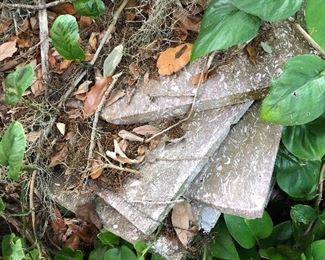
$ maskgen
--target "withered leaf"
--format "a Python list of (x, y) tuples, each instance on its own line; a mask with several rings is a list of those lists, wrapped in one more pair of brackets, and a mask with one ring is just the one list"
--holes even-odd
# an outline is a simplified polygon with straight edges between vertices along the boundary
[(7, 58), (12, 57), (13, 54), (17, 51), (16, 44), (16, 40), (12, 41), (10, 41), (6, 42), (1, 45), (0, 46), (0, 61), (1, 61)]
[(63, 160), (64, 161), (68, 153), (68, 148), (66, 143), (61, 143), (63, 144), (60, 144), (57, 150), (58, 150), (58, 152), (54, 154), (51, 158), (50, 162), (49, 167), (53, 167), (60, 164)]
[(157, 127), (150, 125), (142, 125), (144, 126), (137, 127), (132, 130), (134, 133), (145, 136), (148, 136), (156, 134), (160, 132), (160, 129)]
[(82, 205), (77, 206), (76, 212), (75, 213), (77, 217), (86, 222), (94, 225), (97, 229), (101, 229), (102, 225), (101, 219), (100, 218), (96, 210), (96, 203), (93, 201), (91, 201), (87, 203)]

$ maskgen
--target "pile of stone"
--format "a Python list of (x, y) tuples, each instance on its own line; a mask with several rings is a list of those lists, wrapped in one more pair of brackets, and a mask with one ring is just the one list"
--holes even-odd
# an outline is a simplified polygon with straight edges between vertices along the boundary
[(255, 65), (251, 64), (244, 51), (217, 69), (217, 73), (197, 90), (191, 82), (191, 78), (202, 69), (202, 61), (190, 65), (176, 76), (168, 77), (139, 86), (131, 100), (123, 98), (106, 108), (101, 117), (108, 122), (116, 124), (125, 124), (144, 123), (183, 116), (187, 113), (192, 104), (194, 95), (198, 90), (197, 99), (194, 105), (195, 114), (181, 126), (185, 133), (184, 137), (180, 141), (166, 145), (162, 144), (146, 155), (146, 159), (140, 167), (141, 177), (136, 179), (131, 178), (126, 181), (119, 192), (104, 190), (95, 194), (67, 195), (62, 181), (54, 181), (51, 194), (56, 201), (72, 211), (79, 205), (96, 198), (96, 208), (105, 228), (131, 242), (141, 239), (150, 240), (154, 250), (169, 259), (180, 259), (185, 251), (178, 239), (156, 232), (175, 204), (181, 199), (186, 200), (191, 203), (199, 228), (208, 233), (216, 223), (221, 213), (231, 214), (249, 218), (257, 218), (261, 216), (267, 203), (272, 186), (272, 174), (281, 134), (281, 127), (262, 122), (259, 118), (259, 103), (254, 101), (262, 99), (266, 95), (271, 79), (279, 75), (288, 59), (296, 55), (310, 53), (308, 45), (294, 30), (289, 23), (280, 23), (274, 25), (265, 32), (268, 44), (272, 47), (272, 53), (266, 53), (261, 49)]

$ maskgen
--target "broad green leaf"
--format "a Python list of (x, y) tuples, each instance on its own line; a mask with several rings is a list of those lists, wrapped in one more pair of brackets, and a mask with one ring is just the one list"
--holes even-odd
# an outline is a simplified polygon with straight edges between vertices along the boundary
[(214, 227), (213, 236), (214, 234), (214, 239), (210, 241), (206, 247), (206, 250), (209, 255), (209, 256), (214, 257), (220, 259), (234, 260), (238, 260), (240, 259), (233, 240), (232, 240), (231, 236), (228, 231), (224, 221), (220, 221), (220, 222), (215, 229)]
[(292, 219), (295, 223), (301, 223), (305, 225), (309, 224), (310, 223), (316, 219), (317, 215), (315, 209), (307, 205), (299, 204), (297, 204), (291, 208), (290, 215)]
[(291, 221), (286, 221), (279, 224), (274, 227), (271, 235), (265, 239), (261, 240), (260, 243), (261, 247), (266, 248), (271, 247), (275, 247), (279, 245), (287, 243), (292, 237), (294, 230)]
[(237, 250), (240, 257), (240, 260), (259, 260), (261, 259), (259, 255), (258, 250), (256, 246), (250, 249), (245, 249), (239, 246), (237, 246)]
[(106, 77), (113, 76), (114, 72), (116, 68), (119, 64), (120, 63), (123, 56), (123, 45), (121, 44), (114, 48), (104, 61), (103, 66), (103, 75)]
[(21, 67), (17, 67), (15, 71), (9, 74), (8, 75), (5, 79), (5, 103), (12, 106), (17, 104), (22, 98), (22, 96), (24, 93), (32, 84), (34, 76), (34, 70), (31, 64)]
[(325, 49), (325, 21), (324, 17), (325, 9), (325, 1), (323, 0), (307, 0), (307, 2), (305, 10), (305, 18), (308, 32), (312, 37), (320, 46), (324, 51)]
[(114, 248), (107, 251), (104, 256), (104, 260), (126, 260), (124, 259), (133, 260), (137, 260), (137, 258), (133, 251), (124, 245), (119, 248)]
[(286, 148), (293, 154), (297, 157), (302, 159), (311, 160), (321, 160), (325, 153), (325, 113), (317, 119), (311, 122), (304, 125), (292, 126), (285, 127), (282, 134), (282, 141)]
[(235, 45), (244, 43), (255, 37), (259, 29), (261, 21), (258, 17), (246, 13), (240, 10), (233, 5), (231, 0), (225, 0), (221, 1), (217, 0), (212, 0), (205, 12), (201, 25), (200, 31), (197, 40), (196, 40), (192, 51), (192, 55), (191, 59), (194, 60), (205, 55), (211, 51), (226, 49)]
[(9, 170), (8, 174), (10, 179), (17, 180), (21, 169), (26, 145), (26, 138), (23, 127), (19, 122), (13, 122), (8, 128), (5, 132), (0, 142), (0, 163), (4, 166), (8, 166)]
[(67, 14), (65, 15), (61, 15), (55, 19), (51, 29), (51, 34), (52, 44), (63, 58), (69, 60), (81, 60), (81, 61), (85, 59), (85, 55), (78, 42), (79, 38), (78, 25), (75, 17), (71, 15)]
[(280, 260), (295, 260), (300, 259), (300, 252), (295, 249), (288, 246), (281, 245), (278, 247), (272, 247), (265, 249), (260, 249), (260, 251), (259, 252), (261, 257), (263, 257), (263, 259)]
[(145, 260), (145, 256), (149, 250), (150, 249), (150, 245), (149, 247), (146, 242), (142, 240), (138, 240), (134, 243), (134, 247), (137, 253), (138, 259), (139, 260)]
[(266, 98), (263, 101), (261, 108), (261, 118), (266, 121), (287, 126), (300, 125), (310, 122), (316, 119), (325, 112), (325, 60), (315, 55), (301, 55), (293, 58), (288, 61), (281, 76), (272, 82), (270, 92)]
[(119, 245), (120, 241), (120, 238), (114, 234), (104, 229), (100, 231), (100, 232), (97, 236), (99, 240), (100, 240), (103, 245), (108, 245), (112, 247)]
[(99, 247), (92, 250), (89, 256), (88, 260), (93, 260), (104, 259), (104, 256), (106, 252), (109, 248), (108, 246), (101, 246), (103, 247)]
[(75, 251), (69, 248), (64, 248), (61, 250), (55, 255), (54, 260), (83, 260), (83, 253), (79, 250), (77, 250)]
[(307, 250), (306, 253), (306, 260), (323, 260), (325, 255), (325, 240), (317, 240), (319, 241), (314, 241)]
[(258, 240), (267, 238), (272, 233), (273, 225), (272, 221), (270, 217), (266, 211), (265, 211), (262, 218), (254, 219), (245, 219), (237, 216), (229, 215), (224, 214), (225, 221), (229, 231), (232, 236), (243, 248), (248, 249), (253, 248)]
[(25, 256), (21, 239), (14, 234), (12, 233), (9, 235), (5, 235), (2, 240), (2, 254), (3, 260), (20, 260), (25, 258)]
[(308, 161), (299, 159), (290, 153), (285, 147), (281, 145), (278, 153), (275, 165), (275, 170), (277, 182), (280, 188), (290, 196), (290, 197), (298, 199), (312, 199), (316, 194), (317, 190), (320, 171), (320, 161)]
[(257, 16), (265, 21), (278, 21), (283, 20), (291, 16), (296, 13), (299, 9), (304, 0), (232, 0), (232, 2), (237, 8), (242, 10), (249, 14)]
[(41, 259), (39, 255), (39, 253), (37, 249), (33, 249), (33, 250), (28, 251), (26, 254), (25, 260), (37, 260)]
[(85, 16), (98, 17), (96, 16), (102, 15), (105, 11), (105, 5), (102, 0), (74, 0), (73, 3), (74, 7), (79, 14)]

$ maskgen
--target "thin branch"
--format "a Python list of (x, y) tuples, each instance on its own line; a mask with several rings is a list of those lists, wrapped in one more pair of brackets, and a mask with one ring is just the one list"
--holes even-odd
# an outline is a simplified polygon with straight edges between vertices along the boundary
[(302, 28), (300, 24), (295, 23), (294, 25), (297, 29), (303, 36), (313, 48), (314, 48), (320, 53), (324, 56), (325, 56), (325, 52), (322, 48), (308, 33)]
[(114, 169), (124, 172), (127, 172), (135, 174), (140, 174), (140, 172), (136, 170), (129, 168), (121, 167), (116, 165), (112, 163), (110, 163), (102, 165), (103, 168), (107, 168)]
[(59, 4), (71, 2), (72, 1), (66, 0), (59, 0), (49, 3), (40, 3), (39, 5), (35, 5), (19, 4), (10, 4), (4, 3), (0, 4), (0, 7), (15, 8), (21, 8), (35, 10), (40, 10), (50, 8), (59, 5)]

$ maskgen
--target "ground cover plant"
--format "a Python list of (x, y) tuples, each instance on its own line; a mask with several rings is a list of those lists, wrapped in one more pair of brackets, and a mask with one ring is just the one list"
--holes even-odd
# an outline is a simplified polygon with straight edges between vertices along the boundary
[[(221, 52), (238, 45), (245, 45), (257, 36), (262, 25), (288, 19), (295, 23), (315, 50), (315, 54), (299, 55), (288, 60), (281, 74), (270, 82), (270, 91), (261, 104), (260, 117), (264, 121), (283, 126), (282, 137), (274, 171), (276, 182), (272, 198), (261, 219), (247, 219), (225, 214), (205, 241), (197, 244), (195, 259), (323, 259), (325, 255), (325, 206), (323, 202), (323, 182), (325, 171), (325, 20), (322, 16), (325, 12), (325, 2), (321, 0), (222, 0), (200, 1), (126, 1), (76, 0), (59, 3), (40, 1), (37, 8), (30, 3), (24, 4), (13, 1), (5, 1), (1, 6), (3, 13), (0, 33), (4, 35), (0, 48), (0, 67), (3, 90), (0, 94), (1, 139), (0, 143), (1, 191), (0, 211), (6, 227), (2, 234), (2, 259), (39, 259), (41, 255), (46, 258), (67, 259), (161, 259), (151, 251), (151, 244), (140, 240), (131, 244), (103, 229), (90, 205), (85, 206), (87, 213), (74, 214), (50, 202), (46, 193), (49, 177), (52, 173), (71, 175), (78, 180), (73, 188), (81, 188), (89, 179), (107, 184), (106, 171), (121, 171), (121, 164), (131, 166), (122, 170), (136, 173), (132, 165), (140, 163), (152, 142), (134, 146), (119, 143), (112, 137), (99, 137), (95, 131), (99, 122), (99, 114), (114, 86), (120, 84), (120, 89), (113, 97), (116, 101), (125, 94), (122, 84), (131, 89), (143, 78), (174, 74), (190, 62), (214, 52)], [(38, 38), (36, 29), (42, 30), (42, 18), (36, 19), (33, 15), (43, 8), (49, 8), (49, 36), (52, 48), (44, 47), (44, 39)], [(107, 153), (116, 164), (103, 162), (99, 153), (94, 153), (94, 146), (108, 145), (111, 149), (114, 141), (115, 154)], [(116, 136), (119, 129), (109, 126), (101, 130), (109, 136)], [(200, 85), (209, 76), (207, 71), (192, 81), (194, 85)], [(116, 185), (128, 176), (120, 174), (110, 185)], [(261, 47), (267, 52), (272, 52), (272, 48), (265, 41)], [(280, 214), (277, 209), (283, 205), (276, 200), (281, 200), (287, 205)], [(33, 46), (41, 45), (41, 55)], [(105, 55), (99, 55), (104, 47)], [(107, 26), (107, 16), (111, 19)], [(176, 227), (177, 236), (181, 239)]]

